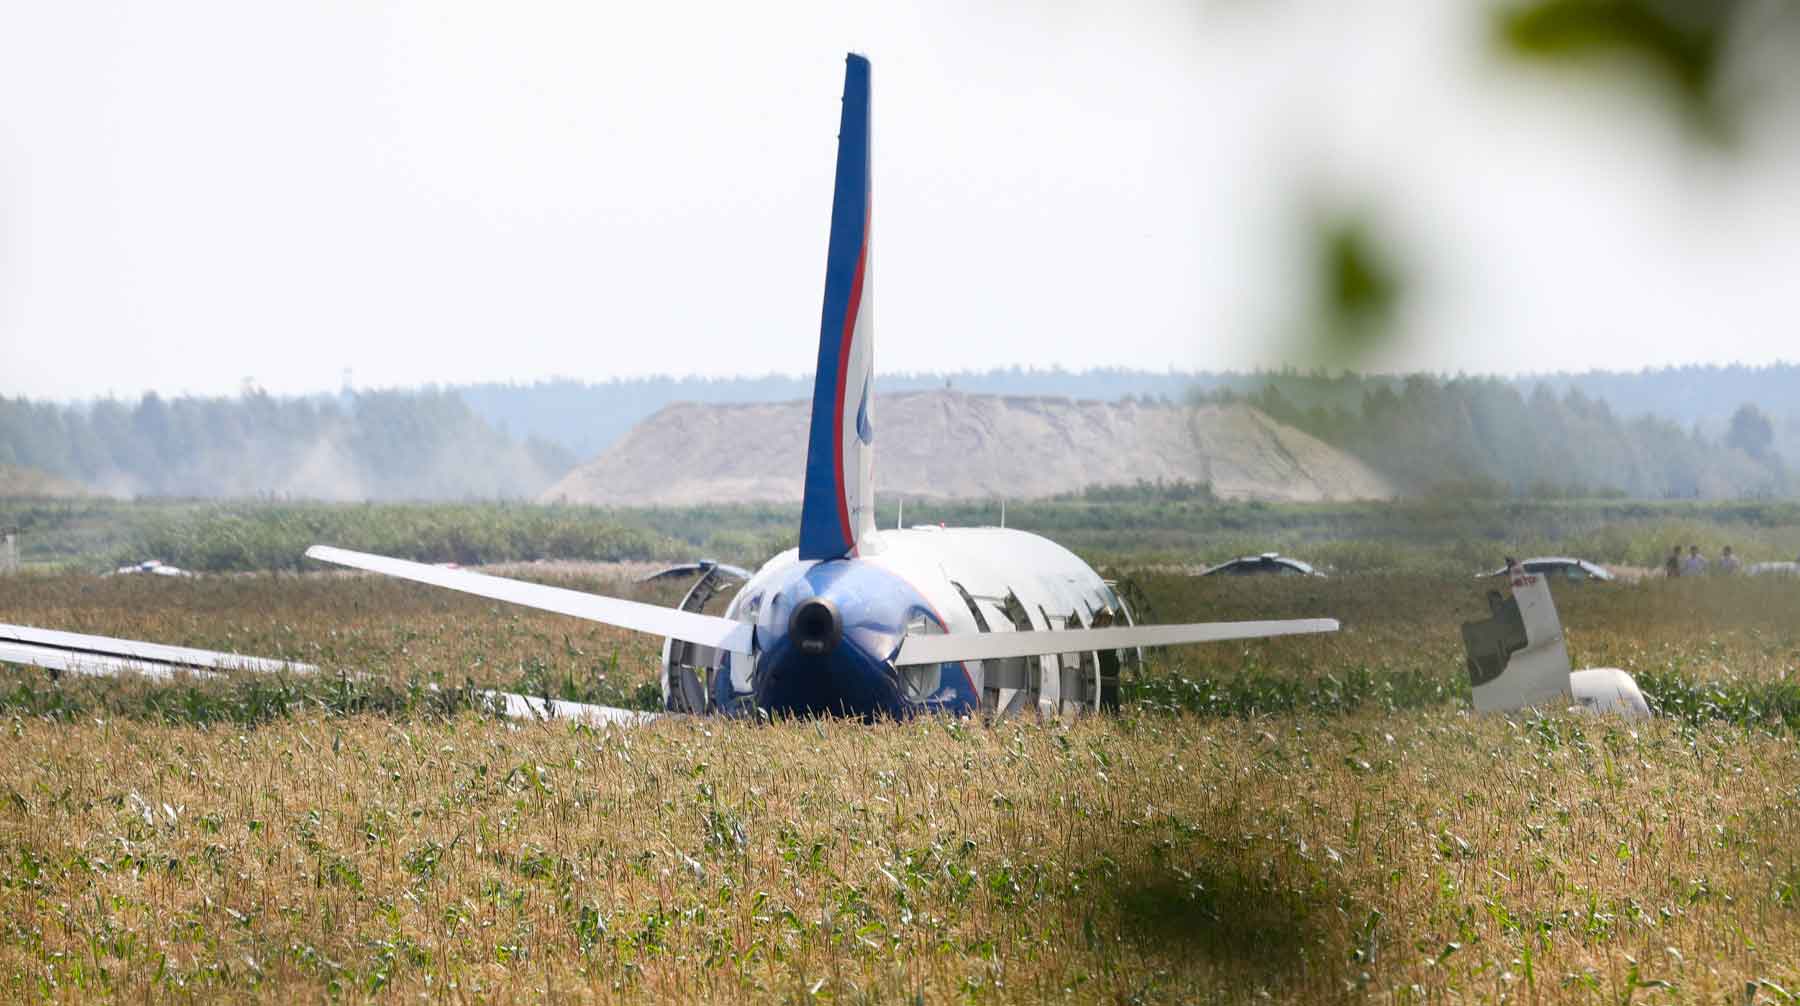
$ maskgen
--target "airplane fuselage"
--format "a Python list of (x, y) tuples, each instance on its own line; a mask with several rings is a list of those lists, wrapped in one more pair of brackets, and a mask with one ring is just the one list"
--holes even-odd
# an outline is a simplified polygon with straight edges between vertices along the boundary
[(1129, 624), (1129, 615), (1115, 590), (1074, 553), (1040, 536), (1012, 529), (919, 527), (881, 532), (854, 557), (802, 561), (792, 549), (767, 561), (734, 597), (724, 617), (755, 625), (758, 653), (753, 663), (729, 655), (712, 683), (714, 708), (727, 711), (755, 707), (790, 716), (823, 713), (900, 717), (920, 712), (1014, 712), (1033, 707), (1052, 715), (1074, 706), (1096, 707), (1116, 677), (1118, 653), (1085, 653), (897, 667), (894, 659), (906, 635), (1058, 630)]

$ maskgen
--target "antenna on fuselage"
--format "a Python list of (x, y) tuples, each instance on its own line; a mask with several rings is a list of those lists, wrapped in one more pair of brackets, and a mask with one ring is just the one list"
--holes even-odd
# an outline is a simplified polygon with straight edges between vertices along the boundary
[(896, 530), (904, 530), (904, 501), (903, 497), (897, 497), (898, 513), (897, 512)]
[(1006, 526), (1006, 502), (1003, 496), (1000, 501), (1000, 518), (999, 525), (1003, 530)]

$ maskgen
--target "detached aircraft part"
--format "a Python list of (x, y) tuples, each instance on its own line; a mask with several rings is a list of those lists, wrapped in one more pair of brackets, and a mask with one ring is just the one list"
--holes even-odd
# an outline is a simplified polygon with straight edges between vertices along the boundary
[(312, 665), (271, 659), (0, 623), (0, 662), (24, 664), (60, 672), (108, 676), (122, 671), (138, 673), (148, 678), (167, 679), (178, 671), (197, 672), (228, 671), (313, 673), (318, 669)]
[[(178, 672), (207, 676), (230, 672), (313, 674), (319, 670), (315, 665), (297, 662), (14, 625), (0, 624), (0, 662), (38, 667), (54, 672), (108, 677), (131, 672), (156, 681), (168, 681)], [(564, 719), (599, 724), (635, 725), (656, 718), (652, 713), (484, 689), (481, 695), (510, 718), (537, 720)]]
[(1560, 623), (1545, 575), (1515, 569), (1509, 580), (1513, 593), (1508, 599), (1495, 590), (1488, 595), (1490, 618), (1461, 625), (1474, 704), (1478, 712), (1510, 712), (1536, 706), (1566, 706), (1572, 703), (1586, 712), (1615, 714), (1630, 719), (1648, 719), (1652, 714), (1636, 683), (1627, 672), (1612, 667), (1572, 671)]

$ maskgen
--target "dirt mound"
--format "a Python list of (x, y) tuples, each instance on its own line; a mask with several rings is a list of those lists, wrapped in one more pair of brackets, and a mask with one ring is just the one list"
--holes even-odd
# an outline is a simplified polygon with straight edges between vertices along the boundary
[[(1093, 486), (1176, 481), (1209, 482), (1222, 498), (1299, 501), (1387, 498), (1398, 494), (1390, 483), (1353, 457), (1244, 405), (1181, 406), (928, 391), (879, 395), (875, 405), (877, 494), (944, 498), (1039, 498)], [(800, 402), (730, 405), (681, 403), (668, 406), (635, 427), (602, 455), (571, 472), (541, 496), (546, 501), (625, 505), (800, 501), (810, 403)]]

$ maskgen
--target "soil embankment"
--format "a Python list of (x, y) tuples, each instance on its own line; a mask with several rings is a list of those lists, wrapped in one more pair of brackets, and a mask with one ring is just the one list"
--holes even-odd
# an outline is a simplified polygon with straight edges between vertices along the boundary
[[(1095, 486), (1207, 481), (1222, 498), (1293, 502), (1385, 498), (1398, 495), (1392, 484), (1352, 456), (1243, 404), (1191, 407), (1130, 401), (1107, 402), (925, 391), (878, 396), (875, 403), (877, 492), (917, 498), (1042, 498)], [(680, 505), (729, 502), (788, 502), (800, 500), (810, 402), (730, 405), (680, 403), (666, 407), (631, 430), (602, 455), (578, 467), (544, 493), (542, 500), (615, 505)]]

